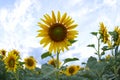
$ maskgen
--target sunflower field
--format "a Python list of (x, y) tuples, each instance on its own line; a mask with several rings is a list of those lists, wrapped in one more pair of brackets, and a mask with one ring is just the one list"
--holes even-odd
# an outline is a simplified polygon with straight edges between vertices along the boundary
[(40, 22), (38, 22), (38, 26), (41, 28), (37, 31), (38, 33), (37, 38), (40, 38), (40, 44), (48, 48), (48, 52), (41, 53), (41, 58), (43, 59), (47, 59), (45, 58), (50, 57), (50, 60), (46, 63), (42, 64), (41, 67), (36, 67), (37, 63), (36, 59), (32, 56), (30, 56), (24, 59), (21, 58), (20, 53), (18, 50), (14, 49), (7, 51), (4, 49), (0, 49), (0, 80), (120, 80), (120, 52), (119, 48), (120, 42), (120, 30), (119, 26), (115, 26), (114, 30), (110, 31), (107, 30), (107, 28), (103, 22), (100, 22), (98, 31), (94, 32), (91, 32), (91, 35), (96, 38), (97, 43), (92, 44), (88, 44), (87, 47), (92, 47), (95, 51), (96, 57), (92, 56), (90, 56), (87, 60), (87, 62), (83, 62), (79, 65), (66, 65), (66, 63), (74, 62), (79, 60), (80, 59), (75, 57), (71, 58), (65, 58), (62, 62), (60, 59), (60, 54), (64, 53), (65, 50), (69, 50), (69, 46), (71, 46), (78, 40), (74, 39), (78, 36), (78, 32), (75, 28), (78, 26), (71, 17), (66, 14), (68, 13), (61, 14), (59, 10), (56, 15), (53, 10), (51, 15), (47, 14), (44, 15), (44, 18), (41, 18)]

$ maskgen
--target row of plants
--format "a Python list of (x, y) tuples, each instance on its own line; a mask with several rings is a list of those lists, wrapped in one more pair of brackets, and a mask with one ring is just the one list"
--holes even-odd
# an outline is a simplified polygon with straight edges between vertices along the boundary
[(38, 30), (38, 35), (37, 35), (41, 40), (40, 39), (40, 44), (44, 47), (48, 47), (48, 51), (41, 54), (41, 58), (45, 60), (48, 56), (51, 59), (46, 63), (42, 64), (41, 67), (36, 67), (37, 63), (37, 60), (32, 56), (22, 59), (19, 51), (15, 49), (8, 51), (4, 50), (6, 49), (1, 49), (0, 52), (0, 80), (120, 80), (120, 52), (119, 48), (120, 42), (120, 29), (117, 25), (113, 31), (108, 31), (106, 27), (102, 21), (99, 26), (100, 27), (98, 31), (96, 32), (91, 32), (91, 33), (96, 39), (97, 43), (95, 43), (87, 45), (87, 47), (91, 47), (95, 50), (95, 54), (98, 57), (90, 56), (86, 62), (82, 62), (82, 64), (80, 65), (69, 65), (65, 64), (68, 63), (79, 60), (80, 59), (76, 57), (70, 58), (65, 58), (64, 60), (60, 60), (60, 54), (64, 54), (65, 51), (70, 49), (68, 48), (78, 40), (74, 39), (78, 36), (78, 31), (74, 29), (78, 26), (78, 25), (74, 23), (74, 20), (69, 16), (65, 12), (62, 16), (59, 10), (56, 16), (53, 10), (52, 12), (52, 16), (48, 15), (50, 14), (45, 14), (43, 19), (42, 17), (41, 20), (43, 22), (38, 22), (38, 26), (40, 27), (40, 30)]

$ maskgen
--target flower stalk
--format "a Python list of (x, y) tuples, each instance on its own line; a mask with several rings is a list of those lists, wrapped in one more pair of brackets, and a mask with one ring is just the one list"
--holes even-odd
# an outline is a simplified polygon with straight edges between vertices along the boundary
[(59, 80), (59, 52), (57, 52), (57, 57), (56, 66), (57, 70), (56, 75), (56, 80)]
[(100, 61), (101, 59), (100, 48), (100, 37), (98, 40), (98, 57)]

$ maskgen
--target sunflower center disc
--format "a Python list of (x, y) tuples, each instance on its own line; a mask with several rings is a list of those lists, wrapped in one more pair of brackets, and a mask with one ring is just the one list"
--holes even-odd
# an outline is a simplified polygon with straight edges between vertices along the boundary
[(15, 63), (15, 60), (13, 59), (12, 58), (9, 62), (9, 66), (12, 67), (14, 67)]
[(29, 66), (33, 66), (34, 62), (30, 59), (28, 59), (28, 64)]
[(69, 74), (70, 72), (71, 74), (75, 71), (74, 68), (70, 68), (69, 70)]
[(53, 62), (52, 60), (51, 65), (54, 65), (52, 66), (56, 67), (54, 60)]
[(55, 24), (53, 24), (49, 29), (49, 35), (52, 40), (56, 42), (58, 42), (62, 41), (66, 38), (67, 32), (67, 30), (65, 26), (61, 24), (57, 23)]

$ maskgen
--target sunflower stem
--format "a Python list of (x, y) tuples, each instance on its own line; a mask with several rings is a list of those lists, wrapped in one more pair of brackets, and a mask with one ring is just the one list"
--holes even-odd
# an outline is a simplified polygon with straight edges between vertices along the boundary
[(59, 69), (58, 71), (59, 67), (59, 52), (57, 52), (57, 63), (56, 61), (57, 67), (56, 78), (56, 80), (59, 80)]
[(98, 57), (100, 61), (101, 59), (100, 48), (100, 38), (98, 38)]
[(14, 72), (14, 73), (16, 80), (19, 80), (18, 72)]

